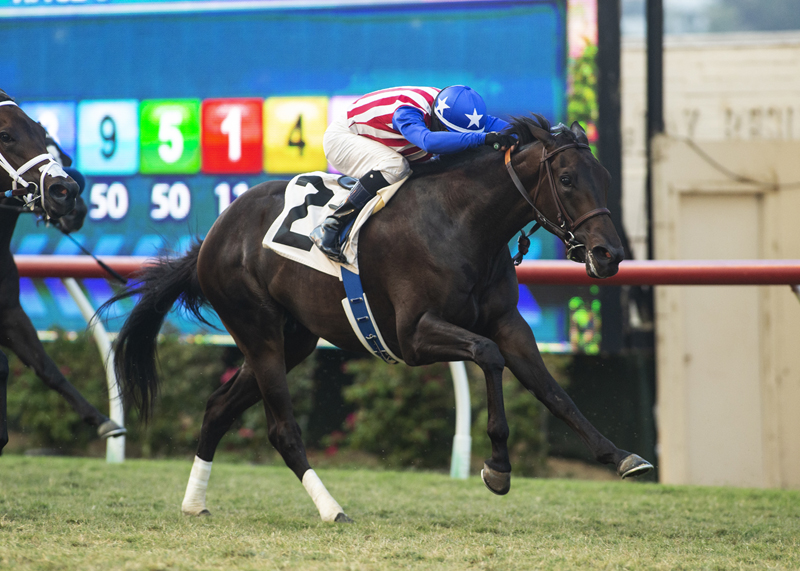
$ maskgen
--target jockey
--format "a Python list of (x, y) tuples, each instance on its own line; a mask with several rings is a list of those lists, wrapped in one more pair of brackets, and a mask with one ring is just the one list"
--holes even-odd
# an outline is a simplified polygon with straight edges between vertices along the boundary
[(479, 94), (467, 86), (455, 85), (440, 90), (432, 87), (398, 87), (381, 90), (363, 96), (352, 103), (344, 116), (334, 119), (325, 132), (323, 146), (326, 157), (332, 166), (344, 174), (358, 179), (346, 201), (309, 234), (315, 245), (332, 260), (344, 263), (339, 235), (378, 191), (387, 186), (405, 180), (411, 173), (410, 163), (426, 161), (437, 155), (454, 153), (486, 144), (503, 151), (517, 143), (516, 137), (501, 132), (509, 126), (505, 121), (487, 114), (485, 103)]

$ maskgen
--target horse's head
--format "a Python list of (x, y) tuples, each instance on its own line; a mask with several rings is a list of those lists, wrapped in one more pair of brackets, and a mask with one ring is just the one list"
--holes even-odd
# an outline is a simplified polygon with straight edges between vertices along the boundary
[(15, 196), (23, 200), (34, 209), (42, 210), (47, 218), (60, 218), (73, 210), (79, 191), (78, 185), (58, 164), (48, 152), (46, 145), (46, 134), (44, 128), (27, 116), (7, 94), (0, 89), (0, 196)]
[(606, 206), (610, 174), (596, 159), (589, 148), (587, 136), (577, 121), (569, 129), (562, 125), (551, 131), (549, 123), (543, 117), (536, 115), (537, 121), (526, 118), (515, 120), (514, 129), (523, 145), (535, 139), (543, 145), (530, 145), (521, 151), (530, 154), (524, 161), (539, 171), (538, 181), (531, 199), (535, 212), (535, 218), (544, 227), (564, 241), (569, 259), (585, 264), (588, 275), (597, 278), (605, 278), (616, 274), (623, 257), (623, 248)]

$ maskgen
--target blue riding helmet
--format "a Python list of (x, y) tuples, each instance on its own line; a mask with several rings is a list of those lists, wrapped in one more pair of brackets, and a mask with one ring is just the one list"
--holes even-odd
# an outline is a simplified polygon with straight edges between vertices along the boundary
[(486, 121), (486, 109), (485, 102), (479, 94), (468, 86), (454, 85), (445, 88), (439, 92), (434, 103), (434, 111), (437, 117), (449, 131), (458, 132), (484, 132)]

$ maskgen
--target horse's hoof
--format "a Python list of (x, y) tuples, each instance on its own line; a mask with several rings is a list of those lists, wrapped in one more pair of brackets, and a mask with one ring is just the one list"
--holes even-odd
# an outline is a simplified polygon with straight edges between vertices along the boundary
[(617, 467), (617, 473), (624, 479), (630, 477), (637, 477), (646, 474), (654, 469), (651, 464), (636, 454), (631, 454), (622, 460)]
[(335, 523), (354, 523), (354, 521), (344, 513), (340, 512), (340, 514), (339, 512), (334, 520)]
[(510, 489), (510, 473), (505, 473), (496, 471), (484, 464), (484, 467), (481, 471), (481, 477), (486, 487), (495, 494), (500, 495), (504, 495), (508, 493)]
[(109, 419), (102, 423), (98, 428), (97, 433), (100, 438), (106, 439), (112, 437), (117, 437), (126, 434), (127, 430), (123, 427), (120, 426), (115, 422)]
[(198, 512), (194, 512), (182, 510), (182, 513), (187, 516), (201, 517), (202, 516), (211, 516), (211, 512), (207, 509), (206, 510), (205, 508)]

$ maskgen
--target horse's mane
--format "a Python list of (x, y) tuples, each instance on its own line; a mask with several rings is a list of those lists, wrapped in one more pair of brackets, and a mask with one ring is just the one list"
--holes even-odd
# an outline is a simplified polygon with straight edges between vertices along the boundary
[(14, 99), (1, 89), (0, 90), (0, 101), (8, 101), (6, 100), (14, 101)]
[[(433, 160), (413, 166), (412, 178), (449, 171), (456, 169), (467, 169), (475, 164), (477, 159), (491, 155), (496, 152), (486, 145), (453, 154), (440, 156)], [(522, 147), (537, 141), (529, 126), (539, 127), (552, 133), (557, 139), (570, 139), (566, 141), (559, 141), (563, 143), (577, 141), (576, 135), (566, 126), (560, 123), (553, 127), (547, 119), (541, 115), (535, 113), (530, 116), (512, 117), (509, 127), (502, 132), (509, 134), (516, 135)]]

